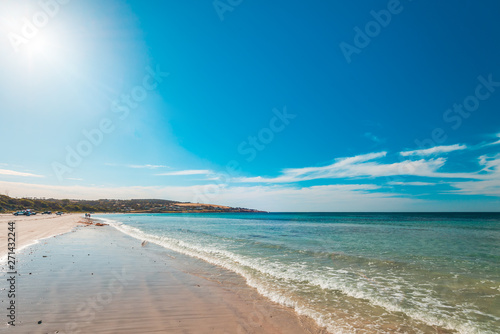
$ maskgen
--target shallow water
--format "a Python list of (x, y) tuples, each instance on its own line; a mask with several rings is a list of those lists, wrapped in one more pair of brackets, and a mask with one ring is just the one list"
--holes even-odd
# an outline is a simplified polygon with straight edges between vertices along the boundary
[(264, 214), (153, 214), (100, 216), (119, 230), (137, 238), (156, 243), (164, 247), (196, 257), (231, 270), (241, 275), (262, 294), (274, 301), (292, 307), (300, 314), (306, 314), (333, 333), (403, 332), (408, 333), (497, 333), (500, 325), (500, 214), (304, 214)]
[[(81, 226), (73, 232), (43, 240), (16, 253), (17, 265), (16, 269), (15, 298), (7, 297), (6, 284), (2, 285), (0, 307), (6, 311), (0, 324), (0, 333), (26, 333), (35, 334), (58, 333), (72, 334), (83, 333), (122, 333), (126, 334), (147, 333), (183, 334), (188, 333), (285, 333), (290, 334), (323, 333), (304, 317), (297, 317), (289, 309), (270, 303), (248, 286), (239, 275), (201, 260), (149, 243), (143, 246), (140, 241), (109, 227)], [(6, 309), (11, 300), (15, 301), (15, 327), (7, 325)], [(4, 262), (0, 267), (2, 279), (8, 270)]]

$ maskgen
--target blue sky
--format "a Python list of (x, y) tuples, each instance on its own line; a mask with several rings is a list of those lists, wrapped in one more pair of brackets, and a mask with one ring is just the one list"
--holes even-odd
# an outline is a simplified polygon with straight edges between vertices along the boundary
[(497, 211), (500, 203), (500, 47), (500, 24), (497, 18), (500, 6), (497, 1), (437, 3), (423, 0), (337, 2), (317, 1), (149, 1), (24, 1), (5, 0), (0, 5), (0, 115), (0, 192), (16, 196), (72, 198), (159, 198), (230, 205), (274, 211)]

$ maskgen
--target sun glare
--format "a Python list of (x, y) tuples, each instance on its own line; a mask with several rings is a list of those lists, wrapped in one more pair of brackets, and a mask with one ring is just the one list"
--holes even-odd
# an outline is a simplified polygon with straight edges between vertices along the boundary
[(39, 36), (26, 45), (26, 50), (31, 57), (43, 56), (47, 56), (50, 51), (50, 42), (48, 37), (46, 36)]
[(56, 63), (57, 54), (54, 50), (54, 40), (50, 37), (44, 31), (43, 35), (42, 33), (37, 36), (24, 45), (22, 52), (29, 68), (32, 70), (41, 66), (45, 66), (49, 62), (51, 63), (55, 61)]
[(56, 20), (61, 9), (60, 5), (46, 6), (34, 4), (34, 2), (20, 3), (16, 1), (0, 2), (0, 28), (6, 32), (6, 36), (15, 54), (22, 60), (28, 59), (32, 62), (38, 60), (54, 59), (58, 54), (59, 48), (57, 48), (58, 30), (55, 26)]

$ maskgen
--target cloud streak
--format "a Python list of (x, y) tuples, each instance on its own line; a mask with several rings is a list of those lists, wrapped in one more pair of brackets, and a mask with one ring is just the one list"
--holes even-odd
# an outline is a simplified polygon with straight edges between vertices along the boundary
[(147, 164), (143, 165), (128, 165), (129, 168), (140, 169), (153, 169), (164, 168), (168, 168), (168, 166), (162, 165), (156, 165)]
[(389, 182), (388, 185), (408, 186), (432, 186), (436, 185), (436, 183), (424, 182), (400, 182), (392, 181), (394, 182)]
[(31, 173), (21, 172), (10, 170), (4, 169), (0, 169), (0, 175), (14, 176), (27, 177), (33, 177), (40, 178), (45, 177), (42, 175), (33, 174)]
[(181, 170), (183, 171), (178, 171), (162, 173), (157, 174), (155, 175), (162, 176), (178, 176), (197, 175), (208, 175), (213, 173), (212, 171), (208, 170)]
[(427, 149), (414, 150), (410, 151), (406, 151), (400, 152), (400, 155), (405, 156), (426, 156), (435, 155), (439, 154), (452, 152), (455, 151), (468, 149), (466, 145), (456, 144), (455, 145), (443, 146), (438, 146)]
[(450, 184), (453, 187), (457, 189), (451, 192), (466, 195), (473, 195), (500, 196), (500, 153), (495, 155), (484, 155), (479, 158), (479, 163), (482, 167), (481, 172), (482, 179), (481, 180), (466, 182), (454, 182)]
[(409, 160), (393, 163), (382, 163), (376, 160), (386, 157), (387, 152), (377, 152), (345, 158), (336, 159), (334, 163), (323, 167), (316, 167), (294, 168), (284, 169), (279, 177), (274, 177), (268, 178), (259, 176), (257, 177), (244, 177), (235, 179), (236, 182), (245, 183), (289, 183), (313, 180), (317, 179), (364, 178), (370, 178), (394, 176), (413, 176), (437, 178), (458, 178), (479, 179), (483, 177), (475, 173), (442, 173), (437, 171), (445, 164), (446, 159), (442, 158), (414, 160)]
[[(500, 139), (496, 141), (491, 143), (488, 143), (484, 145), (482, 146), (485, 147), (496, 145), (499, 145), (500, 143)], [(497, 136), (496, 137), (500, 138), (500, 133), (499, 133), (495, 135)]]
[(165, 168), (169, 168), (169, 166), (164, 165), (144, 164), (124, 164), (108, 163), (104, 163), (105, 166), (118, 167), (124, 167), (136, 169), (152, 169)]

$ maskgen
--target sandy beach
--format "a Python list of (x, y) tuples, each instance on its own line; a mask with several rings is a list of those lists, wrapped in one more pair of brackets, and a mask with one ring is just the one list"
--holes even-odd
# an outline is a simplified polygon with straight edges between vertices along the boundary
[(40, 240), (71, 231), (75, 227), (77, 226), (78, 222), (83, 221), (82, 214), (65, 214), (61, 216), (53, 215), (43, 215), (39, 214), (31, 216), (15, 216), (11, 214), (0, 214), (0, 259), (3, 259), (7, 253), (7, 234), (8, 222), (15, 221), (16, 241), (16, 247), (18, 250), (37, 241), (35, 240)]
[[(38, 239), (58, 235), (27, 247), (16, 254), (18, 271), (16, 304), (17, 310), (16, 326), (1, 326), (0, 332), (27, 333), (293, 333), (326, 333), (309, 318), (297, 315), (293, 310), (273, 303), (258, 294), (256, 290), (246, 285), (242, 277), (229, 271), (149, 243), (144, 245), (138, 240), (130, 237), (109, 226), (78, 225), (82, 215), (68, 215), (61, 217), (15, 217), (16, 229), (20, 233), (19, 247)], [(13, 216), (1, 216), (1, 226), (7, 231), (7, 222), (12, 220)], [(7, 307), (9, 301), (3, 290), (1, 308)], [(1, 245), (3, 254), (6, 248), (6, 233), (2, 233)], [(1, 270), (6, 271), (4, 262)], [(8, 321), (4, 315), (3, 324)]]

